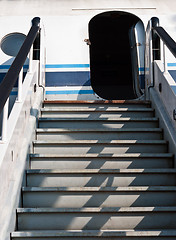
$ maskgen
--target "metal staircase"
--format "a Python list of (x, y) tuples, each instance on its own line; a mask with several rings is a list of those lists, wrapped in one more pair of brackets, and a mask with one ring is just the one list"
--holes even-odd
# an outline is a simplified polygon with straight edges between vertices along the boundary
[(77, 239), (104, 239), (151, 240), (158, 239), (162, 240), (171, 239), (176, 239), (176, 187), (176, 171), (173, 167), (173, 155), (168, 152), (168, 144), (163, 138), (163, 130), (159, 128), (159, 123), (148, 101), (101, 101), (97, 102), (85, 101), (45, 101), (41, 113), (36, 131), (36, 139), (33, 143), (33, 152), (30, 156), (30, 169), (26, 171), (26, 186), (22, 188), (22, 208), (17, 208), (17, 230), (11, 234), (12, 240), (51, 240), (62, 239), (66, 240)]

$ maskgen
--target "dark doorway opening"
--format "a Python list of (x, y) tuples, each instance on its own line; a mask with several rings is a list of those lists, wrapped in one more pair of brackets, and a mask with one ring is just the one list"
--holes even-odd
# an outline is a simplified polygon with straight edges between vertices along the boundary
[(141, 20), (134, 15), (129, 13), (116, 11), (106, 12), (95, 16), (89, 23), (90, 56), (90, 61), (91, 83), (93, 89), (96, 94), (105, 99), (111, 100), (120, 99), (135, 99), (138, 97), (135, 88), (135, 82), (134, 65), (137, 69), (137, 52), (136, 54), (136, 58), (134, 58), (134, 51), (131, 50), (136, 46), (134, 34), (134, 30), (136, 23)]

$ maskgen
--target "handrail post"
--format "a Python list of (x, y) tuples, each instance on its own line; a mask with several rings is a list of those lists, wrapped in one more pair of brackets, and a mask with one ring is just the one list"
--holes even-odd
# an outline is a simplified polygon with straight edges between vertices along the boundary
[(153, 81), (152, 86), (153, 88), (155, 84), (154, 73), (154, 61), (156, 60), (160, 60), (160, 40), (157, 34), (155, 33), (154, 28), (158, 26), (159, 26), (159, 19), (155, 17), (153, 17), (152, 19), (151, 17), (152, 30), (151, 28), (152, 40), (152, 54), (151, 58), (152, 64), (152, 77)]
[(152, 26), (152, 21), (150, 21), (149, 25), (150, 23), (149, 42), (149, 66), (150, 72), (149, 70), (150, 80), (150, 84), (152, 85), (154, 84), (153, 73), (153, 41)]
[(22, 100), (22, 89), (23, 75), (23, 66), (19, 74), (18, 81), (18, 91), (17, 102), (21, 102)]
[(33, 66), (32, 65), (33, 61), (32, 63), (33, 57), (33, 46), (32, 44), (29, 54), (29, 68), (28, 72), (31, 73), (32, 73), (32, 68)]
[(167, 71), (167, 67), (166, 56), (166, 46), (164, 42), (163, 43), (163, 61), (164, 69), (164, 73), (168, 72)]
[(9, 98), (8, 98), (4, 106), (3, 112), (2, 125), (2, 143), (5, 143), (7, 140), (7, 132), (8, 118), (9, 101)]

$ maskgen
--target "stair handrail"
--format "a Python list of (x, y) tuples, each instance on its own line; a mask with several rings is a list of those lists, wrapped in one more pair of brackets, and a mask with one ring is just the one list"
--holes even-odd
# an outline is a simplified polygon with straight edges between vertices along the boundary
[[(163, 46), (163, 58), (164, 72), (164, 74), (167, 70), (166, 53), (165, 55), (166, 50), (166, 46), (168, 48), (175, 58), (176, 58), (176, 43), (173, 39), (166, 31), (163, 27), (159, 26), (155, 26), (154, 28), (153, 26), (153, 32), (162, 40)], [(154, 58), (153, 60), (158, 60)]]
[(38, 17), (36, 17), (32, 19), (32, 25), (25, 40), (18, 53), (12, 64), (9, 69), (0, 85), (0, 115), (2, 111), (3, 110), (6, 103), (15, 84), (22, 68), (30, 51), (40, 29), (40, 18)]
[(158, 35), (154, 32), (154, 28), (159, 26), (159, 19), (156, 17), (152, 17), (148, 22), (148, 24), (146, 30), (146, 37), (145, 57), (145, 81), (146, 97), (148, 100), (148, 90), (149, 88), (154, 86), (154, 73), (153, 64), (154, 60), (159, 60), (160, 58), (160, 39)]
[[(145, 61), (145, 100), (155, 99), (154, 101), (158, 102), (163, 104), (164, 108), (158, 108), (158, 113), (163, 120), (162, 120), (164, 128), (166, 127), (169, 131), (168, 135), (170, 139), (173, 144), (173, 151), (175, 151), (175, 129), (175, 122), (176, 118), (175, 101), (176, 98), (175, 89), (176, 86), (174, 77), (171, 72), (168, 68), (169, 65), (167, 61), (172, 54), (172, 58), (176, 58), (176, 42), (164, 28), (160, 26), (158, 18), (154, 17), (149, 20), (146, 30), (146, 38)], [(170, 55), (166, 56), (167, 52)], [(166, 113), (164, 110), (161, 109), (166, 109)]]
[[(147, 83), (149, 77), (150, 81), (150, 85), (147, 87), (153, 87), (154, 85), (153, 66), (153, 62), (156, 60), (161, 60), (161, 52), (163, 52), (163, 57), (162, 55), (164, 66), (164, 72), (168, 71), (167, 70), (167, 65), (165, 57), (165, 47), (167, 47), (176, 59), (176, 43), (163, 27), (159, 26), (159, 19), (155, 17), (152, 17), (148, 23), (148, 25), (146, 31), (146, 47), (145, 58), (147, 58), (150, 60), (145, 60), (147, 66), (145, 66), (146, 75), (147, 77), (146, 81)], [(163, 51), (161, 51), (160, 40), (162, 40), (163, 46)]]
[(174, 56), (176, 59), (176, 43), (172, 38), (165, 30), (164, 28), (160, 26), (157, 26), (153, 28), (153, 29), (163, 42), (168, 48), (170, 51)]

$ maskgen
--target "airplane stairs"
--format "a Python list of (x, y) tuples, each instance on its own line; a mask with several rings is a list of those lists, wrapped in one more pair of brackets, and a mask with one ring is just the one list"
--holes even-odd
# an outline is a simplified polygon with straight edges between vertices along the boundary
[(156, 240), (176, 239), (176, 170), (173, 165), (173, 154), (168, 152), (168, 144), (163, 138), (163, 130), (159, 127), (159, 123), (149, 101), (44, 101), (41, 111), (36, 132), (36, 138), (33, 142), (33, 151), (30, 155), (30, 169), (26, 170), (26, 186), (22, 186), (22, 207), (17, 209), (17, 224), (16, 231), (11, 234), (11, 240), (53, 240), (60, 239), (69, 240), (73, 239), (95, 240), (99, 239)]

